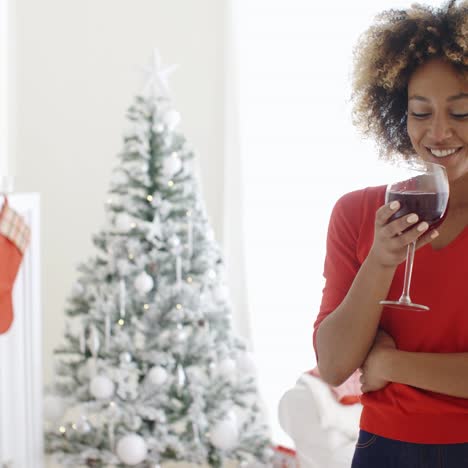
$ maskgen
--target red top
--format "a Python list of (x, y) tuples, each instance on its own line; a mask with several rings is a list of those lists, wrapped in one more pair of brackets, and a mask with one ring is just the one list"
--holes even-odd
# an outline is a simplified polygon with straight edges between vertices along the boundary
[[(379, 326), (393, 337), (399, 350), (414, 352), (445, 353), (468, 352), (468, 229), (466, 229), (445, 248), (435, 251), (429, 244), (416, 251), (411, 286), (412, 302), (428, 305), (431, 311), (421, 312), (383, 308)], [(416, 443), (468, 443), (468, 399), (453, 397), (398, 383), (391, 383), (381, 390), (364, 394), (361, 399), (363, 409), (360, 426), (363, 430), (392, 439)], [(314, 348), (317, 329), (322, 320), (342, 302), (373, 243), (375, 213), (384, 203), (385, 187), (373, 187), (345, 194), (336, 204), (332, 213), (329, 225), (324, 273), (326, 279), (320, 311), (314, 326)], [(397, 268), (388, 296), (392, 300), (397, 300), (401, 294), (405, 263)]]

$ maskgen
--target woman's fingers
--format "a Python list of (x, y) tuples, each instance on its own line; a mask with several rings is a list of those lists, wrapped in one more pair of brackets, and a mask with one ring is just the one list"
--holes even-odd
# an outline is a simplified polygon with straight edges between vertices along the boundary
[(414, 213), (404, 216), (393, 221), (384, 226), (382, 229), (386, 236), (391, 238), (400, 235), (404, 232), (406, 232), (419, 221), (419, 217)]
[(375, 223), (381, 233), (387, 238), (401, 237), (403, 233), (407, 233), (413, 231), (411, 228), (415, 225), (419, 231), (415, 231), (410, 235), (403, 238), (408, 239), (408, 243), (420, 236), (428, 227), (427, 223), (423, 222), (418, 224), (419, 218), (417, 214), (413, 213), (403, 216), (390, 222), (389, 219), (393, 216), (400, 206), (399, 202), (396, 201), (389, 204), (384, 205), (377, 210)]
[(421, 237), (427, 230), (429, 226), (427, 222), (421, 222), (416, 226), (402, 234), (393, 238), (392, 242), (395, 248), (402, 248)]
[(433, 240), (439, 236), (439, 232), (435, 230), (434, 231), (427, 233), (418, 239), (416, 246), (416, 250), (432, 242)]
[(373, 259), (385, 266), (397, 266), (405, 260), (407, 247), (413, 242), (417, 242), (417, 248), (421, 247), (434, 239), (426, 235), (430, 225), (426, 221), (421, 221), (416, 213), (407, 214), (396, 219), (390, 220), (395, 213), (400, 209), (400, 203), (395, 201), (380, 207), (376, 212), (374, 241), (370, 253)]
[(391, 217), (400, 208), (400, 204), (398, 201), (394, 201), (394, 202), (384, 205), (379, 208), (376, 213), (375, 223), (377, 227), (382, 227), (386, 225)]

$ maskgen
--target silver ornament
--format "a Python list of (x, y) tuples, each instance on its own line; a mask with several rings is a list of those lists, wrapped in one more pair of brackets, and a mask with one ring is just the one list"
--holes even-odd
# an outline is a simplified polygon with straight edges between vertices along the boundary
[(91, 426), (85, 416), (81, 416), (79, 421), (76, 424), (76, 430), (81, 433), (84, 434), (89, 433), (91, 430)]
[(124, 364), (124, 363), (127, 364), (131, 362), (132, 361), (132, 357), (130, 353), (128, 352), (122, 352), (119, 357), (121, 363)]

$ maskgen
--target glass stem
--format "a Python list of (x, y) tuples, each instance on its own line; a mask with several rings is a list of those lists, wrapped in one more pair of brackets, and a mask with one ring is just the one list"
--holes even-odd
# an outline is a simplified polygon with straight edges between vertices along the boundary
[(416, 241), (414, 241), (408, 245), (407, 250), (407, 255), (405, 267), (405, 271), (403, 291), (399, 301), (403, 303), (409, 304), (411, 303), (411, 299), (409, 295), (413, 266), (415, 250), (416, 246)]

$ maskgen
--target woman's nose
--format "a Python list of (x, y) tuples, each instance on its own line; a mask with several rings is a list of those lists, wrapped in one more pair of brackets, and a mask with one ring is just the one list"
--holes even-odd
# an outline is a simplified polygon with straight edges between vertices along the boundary
[(429, 136), (436, 142), (441, 142), (451, 137), (453, 133), (452, 130), (449, 119), (444, 116), (435, 116), (432, 120), (430, 125), (429, 132)]

